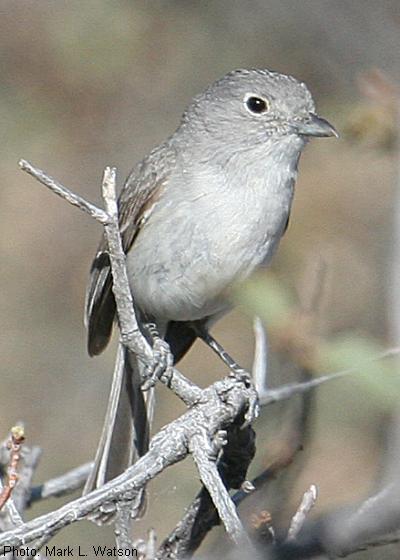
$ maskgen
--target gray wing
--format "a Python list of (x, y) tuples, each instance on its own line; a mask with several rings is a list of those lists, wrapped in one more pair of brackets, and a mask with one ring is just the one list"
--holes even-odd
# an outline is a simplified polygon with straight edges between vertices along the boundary
[[(175, 153), (168, 143), (164, 143), (156, 148), (132, 170), (126, 181), (119, 198), (119, 216), (122, 241), (125, 253), (129, 250), (139, 232), (145, 216), (152, 208), (160, 195), (175, 164)], [(91, 356), (101, 353), (107, 345), (111, 335), (115, 312), (115, 303), (112, 291), (112, 279), (109, 259), (106, 242), (103, 236), (97, 253), (90, 270), (90, 278), (86, 295), (85, 316), (85, 321), (88, 331), (88, 351)]]

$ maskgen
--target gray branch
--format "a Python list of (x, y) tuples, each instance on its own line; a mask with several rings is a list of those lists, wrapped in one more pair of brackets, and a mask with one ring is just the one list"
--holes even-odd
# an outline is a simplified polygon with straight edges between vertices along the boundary
[(93, 462), (89, 462), (74, 468), (59, 476), (51, 479), (38, 486), (32, 488), (30, 495), (29, 503), (33, 503), (40, 500), (52, 497), (60, 497), (71, 493), (83, 487), (90, 472), (93, 466)]
[(12, 530), (0, 534), (0, 554), (4, 553), (4, 545), (19, 546), (31, 544), (42, 546), (53, 536), (66, 526), (83, 519), (108, 503), (116, 503), (132, 492), (138, 491), (157, 475), (169, 466), (185, 458), (189, 451), (189, 446), (193, 449), (192, 441), (198, 434), (201, 428), (208, 433), (210, 441), (222, 429), (231, 424), (234, 420), (248, 405), (253, 398), (252, 390), (245, 387), (243, 383), (229, 377), (215, 383), (203, 391), (201, 402), (194, 406), (182, 416), (165, 427), (152, 439), (149, 452), (121, 475), (89, 494), (73, 501), (52, 512), (39, 517)]
[(378, 354), (372, 359), (367, 362), (362, 363), (358, 366), (353, 367), (334, 373), (320, 376), (305, 382), (287, 384), (277, 388), (266, 391), (260, 400), (260, 406), (265, 406), (279, 401), (286, 400), (293, 397), (293, 396), (307, 392), (326, 382), (333, 381), (349, 375), (360, 374), (365, 366), (373, 362), (396, 356), (400, 354), (400, 348), (396, 347), (397, 348), (390, 348)]
[(104, 172), (102, 187), (102, 193), (108, 220), (104, 225), (105, 233), (107, 241), (113, 279), (112, 287), (117, 307), (117, 315), (119, 323), (122, 343), (141, 360), (146, 364), (152, 364), (154, 359), (151, 347), (141, 332), (134, 311), (133, 299), (129, 286), (124, 253), (119, 228), (118, 208), (116, 196), (116, 169), (107, 167)]
[(287, 560), (318, 557), (322, 554), (327, 554), (331, 558), (348, 556), (356, 552), (373, 547), (383, 546), (391, 543), (400, 542), (400, 483), (398, 473), (398, 467), (400, 455), (400, 411), (394, 419), (388, 443), (388, 450), (386, 463), (381, 481), (378, 488), (366, 499), (357, 504), (347, 506), (325, 515), (314, 521), (308, 521), (303, 524), (301, 532), (292, 543), (289, 539), (277, 552), (275, 558)]
[[(5, 531), (14, 530), (15, 528), (23, 526), (24, 522), (23, 515), (29, 501), (31, 484), (42, 453), (40, 448), (36, 446), (30, 447), (24, 445), (20, 451), (21, 457), (18, 467), (18, 481), (12, 494), (4, 505), (4, 509), (0, 513), (0, 530)], [(5, 467), (8, 463), (10, 455), (10, 451), (7, 446), (7, 441), (0, 446), (0, 464)], [(6, 560), (13, 560), (14, 554), (11, 552), (4, 554)], [(35, 560), (46, 560), (42, 554), (39, 553), (34, 556)], [(3, 484), (0, 480), (0, 492), (3, 488)], [(33, 558), (32, 550), (29, 557)], [(23, 425), (19, 421), (18, 425)]]
[(21, 169), (29, 174), (53, 192), (71, 204), (79, 208), (104, 225), (109, 222), (109, 216), (105, 211), (92, 204), (63, 186), (63, 185), (48, 175), (40, 169), (33, 166), (25, 160), (21, 158), (19, 165)]
[(318, 493), (316, 485), (311, 485), (309, 489), (305, 492), (303, 496), (300, 504), (296, 512), (291, 521), (287, 537), (287, 541), (294, 541), (297, 537), (301, 530), (305, 522), (307, 517), (311, 510), (314, 506), (316, 502)]
[[(198, 430), (202, 428), (212, 441), (216, 433), (235, 419), (255, 398), (254, 390), (248, 389), (242, 383), (229, 379), (214, 385), (213, 390), (202, 391), (174, 369), (170, 368), (161, 376), (161, 380), (176, 392), (185, 403), (192, 406), (188, 413), (159, 433), (153, 440), (149, 451), (142, 459), (120, 476), (94, 492), (71, 503), (48, 515), (27, 524), (27, 535), (23, 535), (23, 542), (37, 542), (42, 546), (59, 530), (67, 524), (92, 514), (108, 502), (120, 502), (118, 540), (127, 541), (127, 535), (123, 503), (126, 495), (139, 490), (167, 466), (185, 457), (190, 448), (206, 485), (217, 504), (228, 533), (234, 540), (244, 542), (246, 539), (234, 506), (219, 477), (217, 470), (205, 469), (201, 453), (193, 443), (198, 435)], [(123, 248), (119, 229), (118, 206), (116, 192), (116, 171), (110, 167), (105, 169), (102, 185), (102, 192), (106, 210), (102, 210), (67, 189), (59, 183), (25, 161), (21, 161), (20, 166), (58, 195), (86, 212), (103, 224), (107, 240), (113, 279), (113, 290), (115, 298), (122, 342), (148, 366), (154, 365), (155, 356), (151, 347), (139, 328), (134, 309), (134, 304), (129, 285)], [(228, 394), (236, 394), (235, 405), (223, 413), (222, 409), (230, 399)], [(201, 410), (208, 405), (213, 402), (213, 409), (205, 413)], [(144, 470), (139, 470), (151, 457), (152, 461)], [(214, 417), (214, 425), (209, 421), (219, 408), (219, 415)], [(12, 539), (22, 538), (15, 530)], [(160, 446), (158, 453), (154, 456), (154, 449)], [(219, 397), (223, 388), (223, 402)], [(196, 417), (196, 422), (191, 421), (191, 416)], [(2, 543), (7, 536), (2, 535)], [(38, 535), (38, 523), (41, 528)]]
[(255, 317), (253, 321), (253, 329), (255, 340), (255, 346), (252, 370), (252, 378), (260, 400), (261, 401), (265, 395), (268, 395), (268, 349), (267, 338), (265, 330), (261, 320), (259, 317)]
[(193, 436), (191, 440), (191, 451), (202, 481), (205, 487), (208, 491), (215, 505), (220, 519), (224, 524), (227, 532), (236, 544), (242, 547), (250, 548), (250, 542), (247, 535), (244, 530), (240, 521), (235, 507), (222, 481), (216, 466), (216, 459), (215, 450), (210, 445), (207, 432), (199, 430), (199, 433)]

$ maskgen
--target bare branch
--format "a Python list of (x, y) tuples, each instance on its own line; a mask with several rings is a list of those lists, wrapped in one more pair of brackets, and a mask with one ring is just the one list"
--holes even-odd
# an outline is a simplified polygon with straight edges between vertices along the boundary
[(229, 377), (215, 383), (203, 391), (201, 402), (189, 410), (182, 416), (165, 427), (152, 439), (149, 452), (141, 458), (138, 462), (123, 473), (100, 488), (83, 497), (77, 499), (48, 514), (39, 517), (11, 531), (0, 534), (0, 555), (4, 552), (4, 545), (19, 546), (38, 542), (42, 547), (49, 539), (67, 525), (83, 519), (105, 504), (118, 502), (128, 494), (138, 491), (163, 470), (174, 463), (186, 457), (188, 452), (188, 444), (203, 428), (209, 435), (211, 440), (216, 433), (233, 422), (235, 418), (245, 410), (254, 397), (251, 388), (247, 388), (243, 383), (233, 378)]
[[(24, 521), (22, 515), (27, 505), (32, 478), (41, 454), (40, 448), (36, 447), (29, 448), (25, 447), (21, 450), (21, 444), (24, 439), (24, 435), (23, 424), (21, 423), (11, 430), (11, 442), (4, 442), (0, 449), (1, 463), (9, 463), (11, 472), (9, 480), (18, 480), (18, 484), (13, 492), (13, 497), (9, 496), (5, 502), (4, 507), (0, 514), (0, 526), (3, 531), (12, 529), (23, 525)], [(28, 549), (29, 556), (38, 560), (46, 560), (42, 554), (35, 554), (34, 549)], [(14, 560), (15, 556), (13, 551), (10, 552), (6, 551), (5, 560)], [(7, 490), (7, 486), (4, 487), (0, 480), (0, 492), (2, 496)], [(17, 463), (19, 468), (19, 474), (16, 473), (16, 469)]]
[(146, 364), (153, 363), (153, 353), (151, 347), (141, 332), (134, 311), (133, 299), (130, 289), (125, 262), (126, 258), (123, 250), (119, 227), (118, 208), (116, 194), (116, 169), (107, 167), (104, 172), (102, 187), (102, 192), (109, 220), (105, 225), (105, 231), (109, 252), (113, 281), (112, 287), (115, 298), (117, 309), (117, 313), (121, 334), (121, 340), (124, 345)]
[(22, 426), (14, 426), (11, 430), (11, 437), (7, 446), (10, 450), (10, 458), (7, 470), (7, 480), (0, 494), (0, 510), (2, 509), (10, 497), (19, 479), (18, 471), (18, 467), (20, 459), (20, 452), (21, 446), (25, 438), (24, 435), (24, 430)]
[(253, 323), (253, 329), (255, 337), (255, 346), (252, 370), (252, 378), (260, 400), (268, 393), (267, 383), (268, 367), (268, 349), (267, 338), (265, 330), (261, 320), (259, 317), (255, 317)]
[(215, 462), (215, 456), (211, 457), (214, 450), (210, 450), (209, 440), (206, 433), (198, 433), (191, 438), (191, 451), (202, 481), (205, 487), (208, 491), (218, 512), (219, 517), (225, 526), (227, 532), (237, 545), (249, 547), (250, 543), (237, 514), (236, 509), (219, 475)]
[(71, 204), (79, 208), (104, 225), (108, 223), (109, 217), (106, 212), (71, 191), (40, 169), (33, 166), (25, 160), (21, 158), (19, 165), (21, 169), (29, 174), (53, 192)]
[(116, 545), (118, 549), (133, 549), (134, 545), (130, 537), (131, 523), (131, 512), (132, 508), (131, 501), (119, 501), (116, 506), (117, 514), (116, 512), (115, 528), (114, 530)]
[[(229, 534), (237, 542), (250, 544), (238, 519), (235, 508), (221, 480), (215, 464), (203, 454), (207, 441), (211, 441), (224, 425), (223, 414), (216, 415), (214, 430), (210, 430), (210, 411), (202, 415), (202, 423), (198, 417), (203, 407), (209, 404), (223, 390), (223, 402), (219, 404), (225, 407), (229, 400), (228, 395), (234, 387), (242, 386), (235, 398), (241, 400), (241, 406), (235, 409), (230, 403), (229, 418), (224, 420), (228, 425), (256, 399), (252, 388), (245, 388), (239, 381), (227, 380), (215, 385), (213, 391), (202, 391), (178, 372), (167, 371), (160, 379), (167, 384), (189, 405), (200, 403), (180, 419), (162, 431), (153, 441), (149, 452), (133, 467), (100, 489), (67, 505), (50, 515), (42, 517), (42, 529), (40, 535), (37, 530), (37, 525), (27, 524), (29, 537), (24, 536), (24, 542), (30, 539), (42, 545), (67, 523), (87, 516), (110, 502), (117, 502), (138, 491), (152, 478), (167, 466), (186, 456), (188, 441), (204, 482), (210, 493)], [(102, 188), (106, 211), (102, 211), (76, 195), (26, 162), (21, 162), (21, 167), (64, 199), (88, 213), (104, 225), (108, 245), (113, 278), (113, 287), (121, 333), (121, 341), (147, 365), (152, 365), (154, 361), (153, 350), (141, 332), (134, 311), (134, 304), (130, 290), (125, 265), (125, 258), (119, 230), (118, 208), (115, 185), (116, 178), (115, 169), (106, 168), (104, 175)], [(120, 509), (120, 525), (117, 529), (119, 541), (127, 542), (128, 538), (122, 501)], [(163, 462), (155, 461), (154, 450), (161, 441), (164, 447), (156, 453), (158, 459), (162, 456)], [(196, 416), (195, 433), (191, 433), (190, 426), (191, 414)], [(200, 450), (196, 446), (199, 430), (203, 430)], [(151, 456), (153, 460), (143, 471), (139, 470)], [(213, 413), (219, 407), (214, 404)], [(167, 432), (173, 444), (165, 436)], [(135, 480), (135, 476), (139, 477), (139, 482)], [(189, 429), (183, 422), (188, 422)], [(115, 484), (122, 484), (123, 489)], [(131, 478), (125, 478), (130, 474)]]
[[(107, 240), (113, 278), (113, 283), (112, 287), (115, 299), (120, 330), (121, 342), (142, 360), (145, 365), (152, 365), (155, 358), (151, 347), (139, 328), (134, 308), (134, 303), (129, 285), (126, 267), (126, 258), (123, 249), (119, 227), (118, 208), (116, 190), (116, 172), (114, 168), (107, 167), (103, 175), (102, 192), (109, 221), (105, 224), (105, 232)], [(174, 368), (170, 368), (170, 371), (166, 371), (161, 375), (160, 380), (167, 385), (189, 406), (194, 404), (201, 397), (201, 390)]]
[[(203, 391), (183, 376), (176, 369), (162, 374), (161, 381), (172, 388), (183, 401), (192, 408), (184, 415), (164, 428), (152, 441), (149, 452), (124, 473), (101, 488), (54, 511), (24, 524), (17, 508), (7, 497), (4, 502), (14, 517), (17, 528), (0, 534), (0, 555), (5, 546), (18, 546), (35, 543), (41, 546), (66, 525), (85, 518), (112, 502), (125, 515), (122, 507), (127, 496), (139, 492), (146, 483), (170, 465), (183, 459), (190, 449), (204, 484), (230, 537), (240, 546), (249, 546), (249, 540), (238, 518), (235, 507), (222, 481), (215, 461), (218, 449), (213, 448), (211, 443), (220, 431), (228, 427), (254, 399), (252, 391), (234, 378), (227, 378)], [(118, 210), (115, 188), (115, 169), (106, 168), (103, 183), (103, 194), (106, 210), (100, 209), (67, 189), (43, 172), (22, 160), (19, 166), (60, 196), (104, 225), (108, 243), (113, 275), (114, 290), (121, 330), (121, 341), (133, 351), (147, 366), (155, 360), (153, 350), (141, 332), (134, 311), (134, 306), (126, 273), (124, 254), (119, 231)], [(264, 405), (304, 393), (325, 382), (359, 372), (363, 365), (333, 374), (267, 391), (261, 397)], [(316, 497), (312, 487), (305, 495), (290, 527), (288, 538), (288, 544), (297, 539)], [(264, 383), (267, 358), (265, 335), (260, 326), (256, 325), (256, 352), (253, 370), (260, 386)], [(376, 511), (376, 504), (385, 501), (392, 490), (390, 485), (363, 503), (359, 511), (346, 519), (357, 522), (365, 517), (365, 511)], [(79, 487), (88, 464), (57, 479), (59, 492), (63, 493)], [(117, 541), (123, 547), (131, 545), (127, 529), (129, 523), (122, 515)], [(40, 498), (57, 494), (57, 485), (50, 481), (41, 487)], [(400, 349), (394, 348), (381, 353), (368, 363), (398, 354)], [(25, 495), (21, 500), (22, 511), (28, 495), (34, 466), (26, 478)], [(191, 512), (194, 520), (199, 511), (195, 506)]]
[[(195, 553), (210, 530), (220, 524), (220, 518), (211, 497), (206, 488), (202, 487), (194, 500), (186, 510), (180, 522), (161, 544), (157, 553), (156, 558), (160, 560), (185, 558), (189, 558)], [(255, 434), (251, 426), (242, 427), (243, 417), (237, 417), (236, 421), (227, 428), (227, 443), (223, 446), (221, 455), (216, 465), (220, 476), (227, 490), (242, 487), (250, 464), (255, 454)]]
[(308, 558), (327, 554), (331, 557), (342, 557), (371, 547), (382, 546), (389, 543), (399, 542), (400, 514), (400, 486), (398, 474), (398, 466), (400, 454), (400, 412), (394, 419), (388, 443), (389, 451), (380, 486), (371, 496), (357, 504), (353, 504), (329, 513), (314, 521), (306, 521), (301, 532), (294, 541), (287, 540), (277, 551), (277, 558), (281, 558), (286, 560)]
[(297, 537), (301, 530), (304, 524), (309, 513), (314, 506), (316, 502), (318, 494), (317, 488), (315, 485), (311, 485), (309, 489), (305, 492), (303, 496), (300, 504), (296, 512), (291, 521), (287, 537), (287, 541), (294, 541)]
[(83, 487), (90, 472), (93, 466), (93, 462), (89, 462), (68, 471), (62, 475), (49, 480), (38, 486), (32, 488), (29, 501), (30, 504), (40, 500), (52, 497), (58, 497), (69, 494)]
[(319, 386), (320, 385), (326, 382), (339, 379), (348, 375), (359, 374), (362, 372), (363, 367), (377, 361), (395, 356), (400, 354), (400, 348), (397, 347), (388, 349), (378, 354), (373, 358), (357, 366), (353, 367), (334, 373), (320, 376), (308, 381), (299, 383), (293, 383), (281, 386), (275, 389), (270, 389), (260, 401), (260, 405), (265, 406), (280, 401), (288, 399), (298, 394), (301, 394)]
[[(293, 419), (293, 427), (290, 436), (279, 457), (262, 473), (251, 482), (243, 483), (247, 468), (252, 457), (243, 453), (246, 448), (250, 451), (251, 445), (245, 440), (237, 441), (242, 452), (238, 455), (238, 449), (233, 450), (231, 462), (229, 460), (229, 444), (224, 449), (224, 455), (221, 459), (219, 470), (227, 488), (241, 488), (233, 497), (234, 502), (237, 506), (249, 495), (250, 491), (259, 490), (268, 482), (275, 477), (279, 471), (290, 465), (298, 451), (302, 448), (309, 409), (309, 400), (305, 392), (298, 413)], [(159, 559), (173, 559), (183, 557), (190, 557), (200, 545), (205, 536), (212, 528), (220, 523), (219, 516), (207, 491), (202, 489), (190, 506), (186, 509), (185, 514), (176, 527), (161, 545), (157, 555)], [(255, 356), (253, 362), (253, 377), (257, 388), (262, 394), (269, 394), (265, 388), (266, 358), (267, 349), (266, 344), (266, 336), (263, 326), (257, 318), (254, 323), (255, 337)], [(302, 303), (302, 308), (309, 313), (317, 314), (320, 306), (321, 295), (323, 291), (321, 285), (325, 277), (320, 273), (323, 268), (321, 262), (319, 267), (313, 267), (313, 282), (307, 284), (307, 300)], [(245, 465), (240, 482), (235, 484), (232, 479), (237, 464)], [(308, 379), (312, 373), (303, 366), (300, 373), (302, 379)], [(266, 530), (270, 538), (270, 528)], [(264, 534), (264, 528), (259, 532)], [(228, 429), (228, 442), (230, 432)], [(244, 436), (244, 430), (240, 431)]]

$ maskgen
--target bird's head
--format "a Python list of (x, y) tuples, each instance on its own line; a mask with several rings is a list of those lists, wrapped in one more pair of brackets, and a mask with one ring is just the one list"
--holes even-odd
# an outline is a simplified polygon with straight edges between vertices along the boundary
[(309, 137), (324, 137), (337, 136), (337, 132), (330, 123), (316, 114), (314, 100), (305, 84), (290, 76), (267, 70), (253, 69), (241, 69), (230, 72), (212, 84), (203, 92), (195, 97), (183, 116), (182, 128), (189, 129), (194, 138), (203, 143), (208, 143), (211, 150), (223, 147), (238, 149), (247, 149), (264, 144), (280, 143), (291, 144), (301, 149)]

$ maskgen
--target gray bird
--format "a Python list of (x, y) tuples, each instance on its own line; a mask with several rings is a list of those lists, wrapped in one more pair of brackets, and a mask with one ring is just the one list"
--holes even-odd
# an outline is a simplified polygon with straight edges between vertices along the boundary
[[(207, 328), (231, 308), (229, 294), (233, 286), (247, 278), (256, 268), (268, 264), (287, 228), (300, 155), (309, 137), (337, 136), (335, 129), (325, 120), (316, 115), (313, 99), (305, 84), (292, 77), (268, 70), (241, 69), (230, 72), (193, 99), (183, 116), (179, 127), (168, 139), (153, 149), (132, 171), (126, 181), (119, 198), (120, 226), (130, 285), (136, 306), (144, 322), (153, 322), (169, 346), (176, 362), (183, 356), (198, 336), (207, 339)], [(136, 457), (146, 451), (148, 439), (145, 404), (134, 358), (119, 348), (112, 393), (94, 468), (87, 485), (87, 491), (119, 473)], [(86, 309), (89, 355), (100, 354), (109, 341), (115, 316), (115, 305), (107, 247), (104, 238), (92, 266)]]

